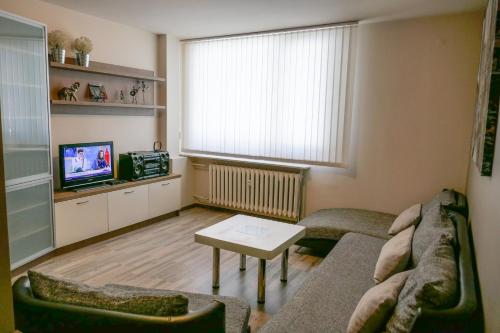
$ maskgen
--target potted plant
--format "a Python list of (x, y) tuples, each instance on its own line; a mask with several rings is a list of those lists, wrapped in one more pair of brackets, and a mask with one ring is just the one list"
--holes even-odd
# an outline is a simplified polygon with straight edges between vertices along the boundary
[(72, 44), (72, 48), (75, 53), (75, 59), (77, 64), (81, 66), (88, 67), (89, 67), (90, 59), (90, 55), (89, 55), (93, 48), (93, 46), (91, 40), (87, 37), (83, 36), (74, 40)]
[(69, 39), (68, 35), (62, 31), (58, 30), (55, 30), (48, 33), (48, 45), (51, 55), (52, 61), (57, 62), (63, 64), (65, 63), (65, 48), (66, 44)]

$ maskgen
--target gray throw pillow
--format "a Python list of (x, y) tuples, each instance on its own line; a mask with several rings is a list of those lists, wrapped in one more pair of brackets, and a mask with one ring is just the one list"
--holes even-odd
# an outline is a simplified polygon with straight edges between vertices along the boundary
[(51, 302), (68, 304), (95, 308), (129, 313), (156, 316), (173, 316), (186, 314), (188, 311), (188, 300), (185, 296), (175, 293), (159, 296), (142, 292), (135, 293), (122, 291), (116, 289), (103, 287), (92, 287), (87, 285), (45, 275), (41, 273), (33, 271), (28, 271), (28, 275), (33, 293), (37, 298)]
[(398, 298), (398, 302), (393, 313), (386, 326), (386, 331), (393, 333), (401, 333), (410, 332), (418, 316), (419, 308), (429, 308), (433, 309), (450, 307), (456, 304), (458, 295), (458, 274), (454, 246), (454, 241), (448, 234), (441, 234), (439, 238), (427, 249), (422, 257), (420, 262), (408, 278)]
[(411, 261), (414, 267), (418, 264), (423, 254), (430, 245), (442, 234), (446, 234), (455, 239), (456, 237), (456, 231), (452, 220), (450, 219), (446, 208), (440, 205), (435, 205), (423, 215), (421, 221), (418, 225), (414, 233), (412, 244)]
[(422, 205), (422, 215), (424, 215), (432, 208), (436, 206), (445, 206), (456, 205), (457, 202), (456, 193), (454, 190), (447, 189), (443, 189), (442, 191), (437, 194), (428, 202)]

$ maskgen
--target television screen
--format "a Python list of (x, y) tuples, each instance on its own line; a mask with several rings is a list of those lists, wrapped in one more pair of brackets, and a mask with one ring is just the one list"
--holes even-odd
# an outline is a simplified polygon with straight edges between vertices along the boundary
[(100, 142), (98, 143), (87, 143), (64, 145), (60, 145), (61, 173), (62, 188), (67, 187), (75, 186), (113, 179), (113, 146), (112, 142)]

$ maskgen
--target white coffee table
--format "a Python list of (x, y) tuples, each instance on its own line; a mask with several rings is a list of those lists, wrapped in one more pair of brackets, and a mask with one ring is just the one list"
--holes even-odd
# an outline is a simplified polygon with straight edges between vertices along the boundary
[(281, 281), (287, 281), (288, 259), (288, 248), (305, 235), (305, 227), (275, 221), (271, 220), (243, 215), (237, 215), (209, 227), (203, 229), (195, 233), (195, 241), (202, 244), (208, 245), (213, 247), (213, 288), (219, 288), (220, 262), (220, 249), (228, 250), (234, 252), (240, 253), (240, 270), (246, 270), (246, 255), (259, 258), (258, 281), (258, 303), (265, 303), (265, 279), (266, 261), (275, 258), (278, 254), (282, 254), (281, 269)]

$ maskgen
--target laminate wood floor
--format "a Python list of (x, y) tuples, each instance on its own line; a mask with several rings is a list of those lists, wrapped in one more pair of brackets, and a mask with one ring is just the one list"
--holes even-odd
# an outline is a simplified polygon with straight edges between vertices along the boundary
[(176, 290), (241, 297), (247, 300), (252, 308), (250, 323), (253, 333), (270, 319), (300, 287), (309, 274), (321, 262), (322, 258), (296, 252), (299, 247), (294, 246), (290, 249), (288, 279), (287, 283), (280, 282), (280, 256), (268, 262), (266, 273), (266, 304), (257, 304), (257, 269), (258, 259), (247, 257), (247, 270), (242, 272), (239, 269), (239, 254), (221, 250), (221, 263), (220, 288), (214, 291), (211, 286), (212, 260), (212, 248), (194, 242), (194, 232), (234, 215), (223, 211), (196, 207), (181, 212), (180, 216), (171, 218), (153, 225), (53, 258), (39, 265), (34, 269), (56, 276), (70, 279), (97, 286), (109, 283), (117, 283), (143, 287)]

